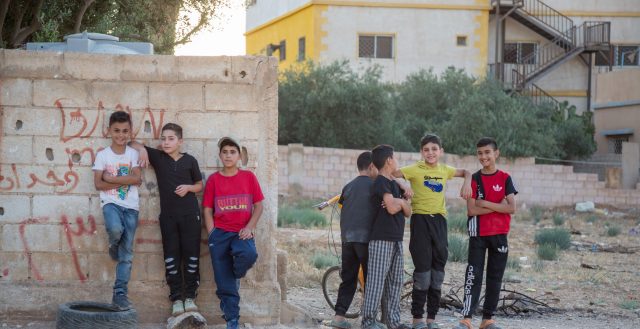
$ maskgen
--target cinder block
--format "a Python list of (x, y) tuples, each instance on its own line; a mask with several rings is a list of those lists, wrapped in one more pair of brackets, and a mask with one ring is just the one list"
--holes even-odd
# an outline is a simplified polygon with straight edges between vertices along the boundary
[(62, 124), (62, 120), (61, 111), (56, 108), (39, 109), (35, 108), (9, 107), (4, 107), (3, 132), (8, 135), (49, 136), (60, 136)]
[(178, 81), (178, 72), (176, 66), (177, 61), (176, 56), (156, 55), (122, 55), (121, 58), (123, 65), (122, 70), (120, 73), (120, 78), (125, 81)]
[(149, 106), (148, 97), (148, 86), (146, 83), (136, 82), (104, 82), (96, 81), (91, 83), (91, 98), (93, 103), (98, 104), (100, 101), (106, 109), (120, 109), (125, 110), (128, 108), (132, 110), (135, 109), (144, 109)]
[(95, 187), (93, 176), (93, 172), (90, 167), (86, 166), (82, 167), (73, 166), (70, 170), (68, 166), (56, 166), (53, 170), (58, 176), (59, 180), (65, 184), (63, 185), (55, 186), (53, 191), (57, 194), (64, 195), (81, 195), (86, 196), (92, 193), (98, 193)]
[(198, 57), (194, 56), (177, 56), (177, 66), (178, 76), (180, 81), (188, 81), (193, 82), (197, 81), (210, 82), (232, 82), (231, 69), (231, 58), (224, 56), (217, 57), (205, 56)]
[(259, 128), (261, 124), (260, 117), (258, 113), (241, 113), (238, 112), (231, 114), (232, 129), (231, 134), (240, 135), (241, 133), (242, 139), (254, 140), (258, 140), (262, 137), (264, 132)]
[(29, 279), (29, 269), (28, 260), (24, 252), (8, 252), (4, 251), (0, 253), (0, 279), (5, 282), (18, 281), (25, 281)]
[(2, 201), (0, 201), (0, 206), (2, 209), (2, 215), (0, 215), (0, 224), (14, 223), (12, 224), (18, 223), (30, 217), (31, 217), (31, 199), (29, 196), (21, 195), (14, 195), (2, 194)]
[(56, 223), (60, 223), (61, 216), (64, 215), (73, 218), (77, 216), (85, 216), (90, 213), (90, 199), (86, 196), (68, 196), (46, 195), (37, 195), (33, 197), (33, 216), (40, 217), (48, 216), (49, 217), (56, 221)]
[(160, 250), (160, 253), (151, 254), (147, 254), (146, 257), (147, 262), (146, 266), (147, 276), (147, 280), (152, 281), (161, 282), (165, 282), (165, 275), (164, 260), (163, 256)]
[(162, 240), (159, 223), (155, 223), (151, 225), (139, 225), (139, 226), (136, 232), (136, 246), (135, 250), (138, 252), (147, 252), (158, 253), (162, 254), (163, 248), (162, 244)]
[[(195, 158), (200, 166), (204, 166), (204, 142), (201, 140), (189, 139), (185, 139), (181, 148), (181, 151), (189, 154)], [(186, 136), (186, 131), (185, 134)]]
[(40, 52), (17, 50), (13, 50), (5, 49), (3, 59), (0, 63), (0, 75), (4, 78), (10, 78), (14, 77), (21, 78), (40, 78), (57, 79), (62, 78), (61, 72), (62, 60), (62, 53), (54, 52)]
[(174, 110), (189, 110), (202, 111), (204, 108), (203, 100), (204, 88), (204, 84), (180, 83), (182, 84), (150, 83), (149, 86), (149, 106), (152, 108)]
[[(61, 142), (59, 137), (44, 137), (36, 136), (34, 139), (33, 149), (34, 155), (34, 163), (40, 164), (69, 165), (69, 160), (74, 167), (79, 166), (92, 166), (98, 151), (110, 145), (108, 140), (101, 138), (75, 138), (65, 142)], [(68, 132), (74, 134), (77, 132)]]
[(0, 165), (2, 172), (6, 179), (3, 180), (0, 184), (5, 190), (10, 192), (39, 193), (44, 193), (48, 194), (53, 193), (55, 187), (45, 185), (39, 182), (40, 177), (44, 177), (46, 181), (46, 176), (49, 169), (41, 166), (23, 165), (15, 165), (4, 164)]
[(71, 253), (34, 252), (31, 257), (33, 266), (32, 269), (35, 267), (44, 281), (79, 281), (83, 279), (88, 279), (87, 275), (89, 274), (88, 259), (89, 258), (87, 254), (79, 253), (75, 253), (75, 259)]
[(119, 80), (122, 67), (122, 60), (120, 56), (109, 54), (82, 53), (78, 52), (65, 52), (63, 55), (63, 71), (66, 77), (84, 80)]
[[(106, 282), (111, 282), (115, 281), (115, 276), (116, 262), (111, 259), (107, 252), (102, 253), (93, 253), (89, 254), (88, 261), (89, 262), (88, 267), (87, 273), (89, 274), (89, 281)], [(134, 260), (135, 258), (135, 252), (134, 254)]]
[(32, 81), (27, 79), (3, 79), (0, 85), (0, 91), (2, 106), (30, 106), (32, 99)]
[[(160, 139), (161, 135), (161, 130), (165, 123), (172, 121), (170, 113), (169, 114), (163, 109), (137, 109), (132, 111), (132, 139)], [(108, 127), (108, 121), (104, 121), (104, 126), (106, 130)]]
[(106, 231), (104, 225), (98, 225), (98, 220), (93, 216), (69, 218), (66, 219), (68, 224), (62, 226), (63, 233), (62, 252), (69, 252), (73, 250), (84, 253), (91, 252), (107, 252), (108, 248), (108, 243), (106, 235)]
[(151, 195), (147, 196), (141, 197), (140, 202), (139, 215), (139, 219), (140, 223), (145, 223), (150, 221), (156, 224), (160, 214), (160, 202), (159, 197), (157, 193), (157, 188), (154, 188), (154, 193), (152, 197)]
[[(28, 221), (22, 224), (9, 224), (3, 225), (1, 246), (3, 251), (27, 252), (29, 251), (34, 252), (38, 251), (49, 252), (58, 252), (61, 248), (61, 232), (60, 225), (52, 221), (42, 219), (38, 221)], [(49, 223), (55, 223), (53, 226)]]
[(148, 254), (144, 253), (138, 253), (134, 252), (134, 255), (132, 264), (131, 281), (143, 281), (147, 280), (148, 275), (147, 274), (148, 270), (147, 265), (147, 259)]
[[(201, 112), (186, 112), (184, 111), (177, 114), (177, 120), (182, 127), (184, 131), (188, 133), (189, 138), (196, 139), (203, 139), (205, 140), (214, 139), (216, 143), (220, 137), (227, 136), (234, 133), (237, 135), (239, 131), (236, 128), (236, 122), (232, 121), (230, 113), (212, 112), (203, 113)], [(235, 137), (235, 135), (231, 135), (231, 137)]]
[(268, 57), (254, 56), (233, 56), (232, 59), (232, 70), (233, 82), (239, 84), (251, 84), (255, 83), (257, 71), (259, 67), (268, 64)]
[(250, 85), (224, 84), (207, 84), (205, 87), (205, 109), (209, 111), (231, 111), (235, 112), (240, 111), (258, 111), (258, 106), (255, 97), (255, 91), (254, 86)]
[(65, 80), (35, 80), (33, 83), (33, 105), (38, 106), (54, 107), (58, 104), (66, 109), (77, 110), (77, 108), (95, 107), (99, 103), (93, 102), (90, 98), (90, 87), (89, 82), (85, 81)]
[(3, 163), (30, 164), (33, 160), (32, 146), (33, 142), (33, 138), (30, 136), (3, 136), (2, 140), (0, 140), (0, 148), (3, 152), (0, 156), (0, 161)]

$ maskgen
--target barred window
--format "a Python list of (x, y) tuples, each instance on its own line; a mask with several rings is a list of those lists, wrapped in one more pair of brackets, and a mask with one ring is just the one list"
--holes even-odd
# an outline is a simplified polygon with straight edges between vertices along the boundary
[(605, 51), (597, 52), (595, 56), (595, 65), (598, 66), (640, 66), (640, 46), (636, 45), (613, 45), (610, 51)]
[(631, 135), (618, 135), (616, 136), (608, 136), (607, 140), (608, 144), (608, 149), (609, 153), (620, 154), (622, 154), (622, 143), (625, 142), (629, 142), (630, 136)]
[(369, 35), (359, 35), (359, 43), (358, 56), (362, 58), (393, 58), (393, 36)]
[(457, 36), (456, 39), (456, 45), (459, 46), (463, 46), (461, 47), (467, 46), (467, 36)]
[(524, 64), (533, 64), (537, 63), (537, 56), (536, 56), (538, 44), (529, 42), (519, 42), (515, 43), (505, 43), (503, 53), (503, 63)]
[(305, 37), (301, 37), (298, 41), (298, 56), (297, 60), (300, 61), (304, 61), (306, 57), (306, 41)]

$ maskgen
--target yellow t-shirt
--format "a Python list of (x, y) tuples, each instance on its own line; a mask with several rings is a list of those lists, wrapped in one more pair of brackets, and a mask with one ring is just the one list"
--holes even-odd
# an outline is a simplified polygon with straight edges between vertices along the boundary
[(445, 189), (447, 180), (453, 178), (456, 172), (456, 168), (443, 164), (439, 164), (434, 167), (427, 166), (423, 159), (412, 165), (407, 166), (400, 169), (403, 174), (405, 179), (409, 181), (414, 193), (412, 200), (412, 211), (416, 214), (441, 214), (446, 216), (447, 213), (445, 205)]

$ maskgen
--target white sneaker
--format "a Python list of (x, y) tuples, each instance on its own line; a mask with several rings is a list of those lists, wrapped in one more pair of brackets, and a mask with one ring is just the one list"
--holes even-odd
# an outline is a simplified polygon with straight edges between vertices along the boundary
[(175, 300), (172, 306), (172, 316), (176, 316), (181, 314), (185, 312), (185, 310), (184, 305), (182, 300)]
[(184, 300), (184, 311), (187, 312), (194, 312), (198, 311), (198, 308), (194, 301), (194, 299), (188, 298)]

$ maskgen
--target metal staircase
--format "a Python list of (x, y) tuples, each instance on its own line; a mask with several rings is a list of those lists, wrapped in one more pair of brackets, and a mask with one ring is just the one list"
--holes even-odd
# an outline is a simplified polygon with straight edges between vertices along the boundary
[[(501, 22), (507, 17), (511, 18), (545, 38), (547, 42), (537, 46), (535, 50), (516, 61), (517, 55), (517, 49), (502, 53), (495, 64), (490, 64), (490, 73), (505, 84), (505, 89), (523, 94), (532, 96), (535, 102), (544, 100), (558, 103), (554, 98), (533, 83), (564, 63), (579, 56), (585, 64), (591, 67), (591, 56), (582, 57), (581, 55), (610, 49), (610, 22), (585, 22), (577, 26), (572, 20), (539, 0), (492, 0), (492, 11), (499, 19), (496, 23), (498, 28), (505, 23)], [(504, 49), (504, 31), (497, 33), (497, 41), (502, 36), (502, 45)]]

